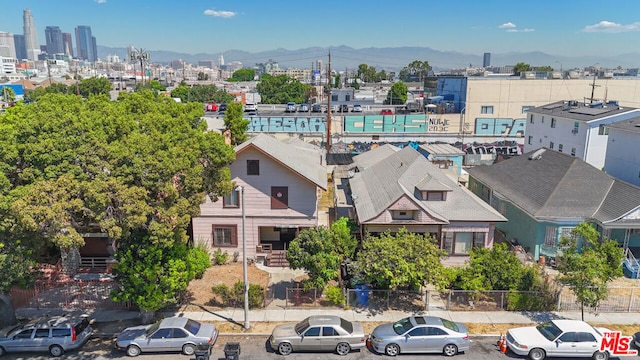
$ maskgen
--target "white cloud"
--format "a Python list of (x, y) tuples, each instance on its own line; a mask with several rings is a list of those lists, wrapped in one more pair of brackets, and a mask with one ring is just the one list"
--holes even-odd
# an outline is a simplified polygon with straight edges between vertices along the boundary
[(506, 32), (516, 33), (519, 32), (532, 32), (536, 30), (529, 28), (527, 28), (520, 30), (516, 28), (516, 25), (510, 22), (508, 22), (498, 26), (501, 29), (505, 29)]
[(526, 28), (519, 31), (524, 32), (533, 32), (536, 30), (531, 28), (530, 28)]
[(101, 4), (105, 3), (108, 1), (106, 0), (95, 0), (96, 3)]
[(231, 11), (221, 11), (208, 9), (204, 11), (204, 14), (207, 15), (217, 17), (229, 18), (233, 17), (237, 14), (236, 13)]
[(504, 29), (511, 29), (516, 28), (516, 25), (510, 22), (506, 23), (505, 23), (499, 26), (499, 28)]
[(596, 24), (587, 26), (582, 30), (585, 32), (595, 32), (616, 33), (636, 31), (640, 31), (640, 22), (632, 23), (628, 25), (624, 25), (608, 21), (602, 21)]

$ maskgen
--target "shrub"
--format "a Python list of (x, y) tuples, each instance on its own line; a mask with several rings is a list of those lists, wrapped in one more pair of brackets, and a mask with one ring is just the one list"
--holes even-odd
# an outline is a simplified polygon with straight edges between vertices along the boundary
[[(235, 307), (244, 305), (244, 282), (239, 281), (234, 284), (232, 289), (223, 284), (217, 285), (212, 287), (213, 293), (221, 297), (223, 307), (224, 306), (230, 306)], [(249, 284), (249, 307), (254, 308), (263, 307), (265, 295), (263, 286), (255, 284)]]
[(214, 264), (218, 265), (222, 265), (226, 263), (229, 259), (229, 255), (225, 250), (224, 252), (219, 248), (214, 252), (213, 256), (214, 260)]
[(193, 276), (193, 278), (202, 278), (206, 269), (211, 266), (211, 262), (208, 251), (202, 246), (197, 247), (189, 249), (187, 255), (187, 264), (189, 268), (190, 272)]
[(344, 305), (345, 301), (345, 300), (343, 292), (341, 288), (337, 286), (329, 285), (324, 292), (324, 294), (327, 300), (328, 301), (332, 304), (337, 305)]
[(543, 292), (539, 291), (531, 292), (516, 292), (510, 291), (507, 296), (507, 311), (551, 311), (555, 310), (556, 301), (554, 295), (549, 292)]

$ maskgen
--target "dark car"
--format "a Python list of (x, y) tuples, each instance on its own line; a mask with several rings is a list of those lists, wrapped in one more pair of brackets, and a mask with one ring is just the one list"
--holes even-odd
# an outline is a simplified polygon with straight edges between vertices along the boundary
[(227, 107), (227, 104), (225, 103), (223, 103), (218, 106), (218, 111), (221, 112), (226, 111)]
[(313, 104), (312, 109), (311, 107), (311, 112), (324, 112), (323, 107), (321, 104)]
[(345, 112), (349, 112), (349, 109), (347, 104), (342, 104), (341, 106), (340, 104), (339, 111), (344, 113)]

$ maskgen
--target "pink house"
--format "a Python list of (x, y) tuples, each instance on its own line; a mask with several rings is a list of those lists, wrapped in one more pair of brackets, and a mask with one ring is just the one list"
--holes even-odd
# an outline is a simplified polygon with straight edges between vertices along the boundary
[(290, 241), (296, 237), (300, 230), (318, 226), (318, 206), (321, 190), (327, 190), (327, 171), (320, 148), (293, 138), (281, 141), (265, 134), (259, 134), (235, 148), (237, 158), (230, 167), (232, 181), (243, 190), (244, 200), (240, 191), (235, 191), (213, 202), (209, 197), (201, 207), (201, 215), (192, 220), (194, 244), (203, 243), (213, 251), (219, 248), (231, 254), (237, 252), (242, 255), (243, 230), (242, 225), (242, 205), (244, 201), (245, 236), (247, 256), (274, 266), (288, 265), (284, 259), (284, 254)]

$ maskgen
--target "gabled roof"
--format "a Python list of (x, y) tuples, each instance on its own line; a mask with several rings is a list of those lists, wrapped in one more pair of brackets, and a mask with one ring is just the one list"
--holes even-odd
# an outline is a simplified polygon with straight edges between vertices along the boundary
[(640, 206), (640, 188), (630, 184), (617, 180), (580, 159), (560, 152), (545, 149), (540, 158), (532, 157), (533, 151), (492, 165), (481, 165), (468, 169), (470, 176), (492, 189), (496, 195), (503, 197), (535, 218), (540, 219), (559, 218), (594, 219), (603, 223), (614, 221), (634, 210)]
[(441, 144), (437, 143), (431, 144), (423, 144), (418, 147), (427, 152), (431, 155), (438, 156), (443, 156), (447, 155), (454, 156), (463, 155), (465, 154), (461, 149), (457, 148), (452, 145), (445, 143)]
[(388, 144), (386, 144), (370, 150), (358, 155), (353, 158), (353, 167), (357, 168), (361, 171), (374, 164), (382, 158), (384, 158), (400, 150), (398, 147)]
[[(379, 215), (403, 196), (408, 196), (430, 215), (445, 224), (454, 221), (507, 221), (504, 217), (465, 188), (452, 180), (441, 170), (426, 159), (422, 154), (410, 147), (392, 150), (381, 147), (370, 152), (383, 149), (377, 153), (387, 155), (378, 157), (374, 163), (371, 154), (367, 154), (368, 167), (356, 174), (349, 180), (354, 204), (360, 222), (364, 223)], [(447, 191), (446, 201), (423, 201), (420, 192), (417, 188), (419, 183), (427, 187), (434, 186), (433, 190)], [(353, 158), (356, 163), (360, 163), (360, 158), (364, 153)]]
[(294, 142), (286, 143), (278, 140), (273, 137), (263, 133), (261, 133), (256, 136), (235, 147), (236, 155), (249, 148), (254, 148), (278, 162), (292, 171), (307, 179), (319, 187), (325, 190), (327, 189), (327, 169), (322, 163), (322, 153), (318, 147), (302, 142)]

